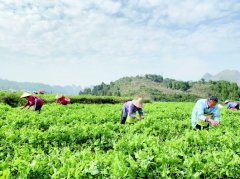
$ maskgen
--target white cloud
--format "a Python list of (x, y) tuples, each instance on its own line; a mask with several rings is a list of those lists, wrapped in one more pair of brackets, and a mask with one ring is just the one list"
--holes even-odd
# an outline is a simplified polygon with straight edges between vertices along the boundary
[[(44, 69), (48, 82), (55, 84), (62, 82), (56, 78), (47, 78), (52, 72), (51, 68), (58, 64), (58, 68), (65, 72), (61, 77), (67, 79), (64, 83), (92, 84), (101, 81), (110, 81), (122, 76), (145, 73), (144, 69), (149, 73), (157, 73), (159, 68), (171, 68), (176, 69), (184, 63), (180, 70), (200, 68), (197, 72), (193, 70), (191, 77), (197, 79), (207, 70), (206, 66), (211, 66), (214, 61), (232, 58), (237, 59), (240, 55), (237, 50), (240, 46), (240, 25), (239, 20), (240, 2), (236, 0), (216, 0), (210, 1), (188, 0), (182, 1), (174, 0), (170, 1), (148, 0), (117, 1), (109, 0), (91, 0), (87, 1), (77, 0), (70, 0), (66, 1), (60, 0), (43, 1), (27, 0), (0, 0), (0, 64), (4, 59), (12, 63), (3, 62), (6, 68), (19, 60), (27, 65), (23, 69), (28, 70), (27, 64), (32, 64), (31, 68), (39, 65)], [(173, 77), (189, 80), (189, 76), (175, 70), (171, 72), (160, 69), (165, 74)], [(16, 67), (16, 72), (12, 73), (3, 70), (0, 75), (16, 80), (21, 76)], [(97, 76), (92, 73), (101, 69), (101, 73)], [(37, 74), (33, 74), (33, 79), (39, 78)], [(236, 64), (239, 70), (240, 64)]]

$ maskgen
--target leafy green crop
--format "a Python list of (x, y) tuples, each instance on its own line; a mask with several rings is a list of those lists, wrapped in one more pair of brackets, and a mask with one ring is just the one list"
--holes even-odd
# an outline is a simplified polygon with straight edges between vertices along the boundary
[(144, 109), (145, 119), (137, 123), (120, 125), (121, 104), (72, 104), (67, 106), (52, 104), (44, 104), (41, 114), (26, 110), (19, 111), (19, 108), (12, 108), (7, 105), (0, 104), (0, 178), (103, 178), (240, 178), (240, 134), (239, 130), (240, 122), (240, 111), (229, 111), (225, 109), (221, 109), (221, 122), (219, 127), (213, 127), (208, 131), (192, 131), (190, 117), (194, 103), (175, 103), (159, 102), (157, 103), (146, 104)]

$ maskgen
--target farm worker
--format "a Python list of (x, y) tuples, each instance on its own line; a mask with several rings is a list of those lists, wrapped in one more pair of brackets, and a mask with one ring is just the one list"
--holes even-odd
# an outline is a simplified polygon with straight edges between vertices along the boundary
[(21, 96), (20, 98), (24, 98), (27, 99), (27, 102), (20, 108), (21, 110), (27, 106), (29, 106), (28, 109), (32, 106), (34, 106), (34, 110), (37, 111), (39, 111), (39, 114), (44, 103), (42, 99), (38, 97), (34, 96), (31, 95), (31, 94), (24, 92)]
[(70, 99), (65, 97), (66, 96), (60, 95), (56, 95), (56, 103), (60, 103), (61, 104), (66, 105), (70, 103)]
[(217, 103), (218, 103), (218, 98), (215, 96), (210, 96), (209, 98), (205, 99), (199, 99), (196, 103), (193, 109), (192, 114), (192, 125), (193, 129), (209, 129), (210, 124), (211, 125), (218, 126), (219, 124), (220, 119), (220, 115)]
[[(123, 104), (121, 118), (121, 122), (119, 123), (124, 124), (125, 124), (127, 117), (130, 116), (131, 118), (140, 120), (144, 118), (143, 112), (142, 108), (143, 110), (143, 102), (142, 98), (138, 98), (138, 99), (130, 101), (128, 101)], [(139, 116), (138, 118), (135, 114), (138, 110)]]
[(226, 99), (224, 103), (227, 105), (227, 109), (234, 110), (239, 110), (239, 103), (235, 101), (236, 102), (231, 102), (227, 100)]

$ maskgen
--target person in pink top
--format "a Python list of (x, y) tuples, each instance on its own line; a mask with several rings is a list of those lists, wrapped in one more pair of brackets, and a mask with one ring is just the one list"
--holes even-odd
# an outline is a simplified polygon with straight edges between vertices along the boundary
[(42, 107), (44, 103), (44, 102), (41, 98), (34, 96), (30, 95), (32, 94), (27, 93), (23, 93), (20, 98), (24, 98), (27, 99), (27, 102), (20, 108), (21, 110), (28, 106), (28, 110), (31, 106), (34, 106), (34, 110), (36, 111), (40, 111), (38, 112), (40, 113)]
[(59, 103), (63, 105), (66, 105), (70, 103), (70, 99), (62, 95), (56, 95), (56, 103)]

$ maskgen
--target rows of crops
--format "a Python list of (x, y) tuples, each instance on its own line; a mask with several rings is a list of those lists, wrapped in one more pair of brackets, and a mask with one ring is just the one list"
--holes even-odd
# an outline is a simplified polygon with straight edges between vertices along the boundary
[[(112, 104), (121, 103), (125, 101), (127, 101), (133, 99), (128, 97), (104, 96), (98, 96), (83, 94), (79, 95), (67, 95), (66, 97), (70, 98), (71, 100), (71, 104), (75, 103), (88, 104), (93, 104), (91, 103), (98, 104)], [(0, 90), (0, 103), (8, 104), (9, 105), (13, 107), (18, 107), (16, 106), (22, 105), (26, 103), (26, 99), (20, 98), (20, 96), (24, 93), (19, 91), (17, 92), (12, 92), (4, 91)], [(33, 94), (36, 96), (42, 99), (43, 99), (45, 104), (55, 103), (56, 99), (56, 94)], [(150, 102), (150, 99), (145, 99), (144, 102)]]
[(133, 125), (120, 125), (120, 120), (121, 104), (106, 104), (102, 105), (92, 104), (74, 104), (66, 106), (51, 104), (44, 105), (41, 114), (26, 110), (20, 111), (19, 108), (12, 108), (6, 105), (0, 104), (0, 177), (5, 178), (129, 178), (202, 178), (209, 177), (213, 178), (240, 177), (240, 134), (239, 130), (240, 120), (240, 112), (221, 109), (221, 123), (219, 127), (214, 127), (209, 131), (193, 131), (191, 128), (190, 115), (194, 103), (152, 103), (144, 105), (145, 119)]

